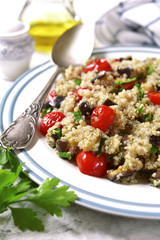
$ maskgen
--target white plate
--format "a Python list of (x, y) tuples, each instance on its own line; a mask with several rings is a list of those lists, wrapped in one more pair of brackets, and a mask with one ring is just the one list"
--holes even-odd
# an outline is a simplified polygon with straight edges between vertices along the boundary
[[(160, 189), (155, 188), (148, 184), (124, 185), (112, 182), (106, 179), (102, 179), (84, 175), (79, 171), (77, 166), (72, 164), (68, 161), (59, 158), (51, 147), (48, 146), (44, 137), (40, 133), (38, 127), (36, 133), (32, 146), (33, 146), (17, 153), (20, 160), (25, 163), (24, 168), (28, 171), (31, 178), (38, 183), (40, 183), (47, 177), (56, 177), (60, 179), (62, 184), (68, 185), (77, 193), (78, 197), (77, 203), (93, 209), (108, 213), (139, 218), (143, 218), (160, 219)], [(41, 90), (52, 74), (54, 70), (52, 62), (48, 61), (27, 72), (23, 75), (19, 77), (3, 98), (0, 108), (0, 127), (2, 132), (21, 112), (23, 112), (34, 99)], [(131, 55), (136, 58), (143, 59), (147, 57), (160, 57), (160, 49), (156, 48), (142, 47), (110, 47), (108, 48), (95, 49), (93, 54), (98, 55), (103, 55), (107, 58), (116, 58)]]

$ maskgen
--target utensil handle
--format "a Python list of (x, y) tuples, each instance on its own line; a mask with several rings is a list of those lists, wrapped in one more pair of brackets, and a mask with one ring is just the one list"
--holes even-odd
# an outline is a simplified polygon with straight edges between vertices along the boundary
[(1, 134), (0, 141), (4, 148), (5, 147), (12, 147), (15, 149), (22, 149), (28, 146), (32, 139), (34, 135), (35, 131), (35, 129), (40, 112), (46, 97), (55, 80), (60, 73), (61, 73), (64, 68), (58, 66), (56, 70), (46, 85), (37, 97), (23, 113)]

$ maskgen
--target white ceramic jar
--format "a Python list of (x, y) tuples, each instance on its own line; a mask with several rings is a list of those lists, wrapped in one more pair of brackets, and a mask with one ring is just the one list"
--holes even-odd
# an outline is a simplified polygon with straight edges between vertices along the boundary
[(30, 36), (28, 32), (29, 32), (29, 24), (23, 23), (19, 21), (16, 21), (8, 26), (7, 28), (5, 27), (0, 29), (0, 72), (4, 79), (10, 80), (14, 80), (28, 69), (32, 55), (34, 51), (34, 41)]

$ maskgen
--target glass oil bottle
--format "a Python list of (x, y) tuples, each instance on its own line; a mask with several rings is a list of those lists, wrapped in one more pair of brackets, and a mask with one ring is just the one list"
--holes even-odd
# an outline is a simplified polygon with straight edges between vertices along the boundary
[(35, 47), (37, 51), (45, 52), (49, 52), (52, 48), (57, 39), (67, 30), (72, 27), (76, 25), (81, 23), (81, 21), (79, 17), (75, 12), (73, 6), (73, 1), (71, 0), (27, 0), (26, 4), (21, 14), (20, 19), (21, 21), (28, 22), (30, 25), (30, 29), (29, 33), (31, 36), (35, 41)]

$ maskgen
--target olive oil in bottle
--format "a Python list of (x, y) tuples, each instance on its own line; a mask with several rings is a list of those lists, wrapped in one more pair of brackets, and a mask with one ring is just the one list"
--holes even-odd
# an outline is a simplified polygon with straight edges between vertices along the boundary
[(28, 2), (22, 13), (21, 18), (22, 21), (26, 21), (29, 22), (30, 26), (30, 30), (29, 32), (35, 41), (35, 47), (37, 51), (49, 52), (52, 48), (57, 39), (67, 30), (72, 27), (76, 25), (81, 23), (80, 19), (75, 13), (73, 8), (72, 1), (56, 0), (31, 0), (33, 1), (28, 1)]

